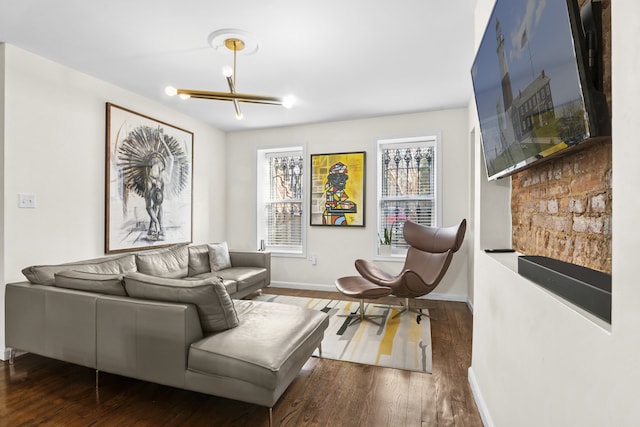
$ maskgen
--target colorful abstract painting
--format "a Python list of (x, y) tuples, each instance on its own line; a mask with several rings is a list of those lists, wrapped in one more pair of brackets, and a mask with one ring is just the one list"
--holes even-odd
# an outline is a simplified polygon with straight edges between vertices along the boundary
[(311, 155), (311, 225), (336, 226), (365, 226), (365, 152), (353, 152), (351, 153), (317, 154)]

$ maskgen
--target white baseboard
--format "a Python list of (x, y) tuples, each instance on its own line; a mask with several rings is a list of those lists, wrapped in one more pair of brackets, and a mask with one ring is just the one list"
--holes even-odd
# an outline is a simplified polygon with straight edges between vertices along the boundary
[(494, 427), (494, 424), (491, 418), (489, 410), (483, 397), (476, 379), (473, 367), (468, 367), (468, 379), (472, 393), (480, 414), (484, 427)]
[(2, 356), (2, 360), (5, 361), (9, 360), (10, 356), (10, 350), (9, 348), (5, 348), (3, 353)]
[[(270, 286), (276, 288), (283, 288), (318, 291), (337, 291), (334, 285), (304, 283), (292, 282), (272, 281)], [(419, 299), (435, 300), (459, 302), (463, 302), (468, 303), (468, 299), (466, 295), (447, 294), (439, 293), (431, 293), (424, 297), (420, 297)]]
[(469, 308), (472, 314), (473, 314), (474, 310), (474, 305), (472, 301), (468, 299), (466, 301), (467, 305)]
[(333, 285), (319, 284), (302, 283), (292, 282), (286, 282), (272, 281), (270, 285), (271, 287), (280, 288), (298, 289), (303, 290), (323, 291), (327, 291), (329, 292), (338, 290)]
[(436, 293), (431, 293), (423, 297), (419, 297), (418, 299), (435, 300), (445, 301), (460, 302), (467, 302), (467, 296), (465, 295), (450, 294)]

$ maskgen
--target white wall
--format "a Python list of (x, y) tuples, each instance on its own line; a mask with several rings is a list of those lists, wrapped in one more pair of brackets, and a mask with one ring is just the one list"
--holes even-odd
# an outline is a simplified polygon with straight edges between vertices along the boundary
[[(226, 239), (226, 210), (219, 208), (226, 198), (225, 133), (175, 112), (147, 99), (9, 45), (3, 45), (4, 51), (4, 84), (0, 84), (0, 90), (4, 89), (3, 115), (0, 120), (4, 120), (4, 161), (0, 176), (4, 183), (4, 209), (0, 209), (0, 215), (4, 215), (1, 259), (4, 263), (2, 296), (4, 296), (4, 283), (22, 280), (21, 269), (29, 265), (65, 262), (104, 255), (105, 181), (105, 126), (107, 101), (185, 129), (194, 132), (194, 175), (193, 242), (208, 242)], [(36, 193), (37, 209), (17, 209), (18, 193)], [(4, 348), (4, 326), (0, 330), (0, 348)], [(4, 321), (4, 304), (2, 304), (0, 322)]]
[[(376, 142), (380, 139), (419, 136), (440, 132), (442, 139), (442, 163), (443, 225), (453, 225), (469, 215), (468, 169), (469, 147), (467, 130), (468, 114), (466, 108), (350, 121), (232, 133), (228, 134), (228, 202), (227, 211), (228, 225), (227, 232), (230, 246), (240, 249), (254, 249), (256, 245), (256, 214), (255, 210), (256, 190), (256, 149), (286, 145), (303, 145), (306, 151), (305, 166), (309, 165), (309, 154), (358, 151), (367, 151), (365, 227), (348, 228), (312, 227), (307, 224), (307, 256), (317, 254), (317, 265), (313, 266), (306, 258), (288, 258), (272, 257), (272, 281), (290, 286), (301, 285), (334, 291), (334, 282), (337, 277), (357, 274), (352, 262), (358, 258), (373, 258), (376, 246)], [(454, 258), (452, 268), (435, 292), (451, 299), (467, 299), (467, 248), (463, 247)], [(383, 263), (384, 268), (399, 272), (402, 263)], [(309, 189), (309, 175), (307, 174), (305, 188)]]
[[(618, 0), (612, 5), (613, 151), (613, 291), (612, 324), (609, 328), (585, 314), (578, 311), (515, 272), (514, 259), (500, 260), (505, 257), (491, 257), (480, 250), (480, 242), (476, 243), (474, 264), (475, 300), (472, 367), (469, 372), (469, 378), (486, 425), (505, 426), (635, 426), (640, 424), (640, 417), (635, 409), (640, 373), (638, 358), (640, 351), (640, 289), (637, 282), (637, 251), (640, 235), (637, 229), (637, 217), (640, 207), (636, 183), (640, 182), (640, 170), (637, 166), (637, 145), (640, 84), (635, 72), (640, 66), (640, 52), (632, 48), (640, 37), (640, 26), (636, 18), (640, 13), (640, 3), (633, 0)], [(486, 185), (484, 191), (478, 182), (475, 187), (476, 202), (483, 205), (475, 208), (478, 232), (482, 235), (487, 227), (497, 227), (497, 220), (491, 221), (492, 211), (484, 197), (487, 192), (503, 190)], [(493, 0), (479, 0), (476, 18), (483, 30), (493, 4)], [(480, 159), (476, 150), (476, 180), (485, 179), (480, 174)], [(499, 203), (494, 212), (501, 222), (504, 214)], [(477, 128), (477, 122), (471, 122), (471, 128)]]

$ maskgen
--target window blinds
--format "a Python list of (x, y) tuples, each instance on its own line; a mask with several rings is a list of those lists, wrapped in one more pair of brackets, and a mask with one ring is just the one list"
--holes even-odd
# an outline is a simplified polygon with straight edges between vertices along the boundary
[(266, 249), (275, 252), (302, 253), (303, 227), (303, 188), (304, 182), (302, 149), (287, 151), (263, 151), (261, 156), (262, 166), (262, 184), (258, 202), (262, 210), (260, 217), (262, 219), (259, 232), (265, 242)]
[(384, 228), (390, 228), (392, 237), (392, 251), (401, 252), (408, 247), (403, 238), (403, 226), (405, 221), (409, 219), (420, 224), (431, 226), (436, 224), (436, 167), (436, 141), (434, 137), (418, 141), (406, 142), (399, 141), (380, 144), (378, 153), (380, 176), (378, 187), (378, 231), (380, 236), (384, 236)]

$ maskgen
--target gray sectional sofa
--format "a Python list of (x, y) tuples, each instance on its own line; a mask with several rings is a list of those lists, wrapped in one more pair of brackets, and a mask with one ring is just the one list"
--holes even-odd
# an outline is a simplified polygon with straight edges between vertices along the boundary
[(271, 426), (272, 408), (316, 348), (320, 348), (324, 332), (328, 325), (328, 316), (319, 311), (281, 304), (239, 299), (270, 285), (270, 253), (225, 251), (220, 264), (220, 247), (213, 245), (181, 246), (59, 265), (31, 266), (22, 270), (29, 281), (6, 284), (6, 343), (13, 361), (13, 350), (25, 351), (111, 373), (251, 403), (268, 407)]

